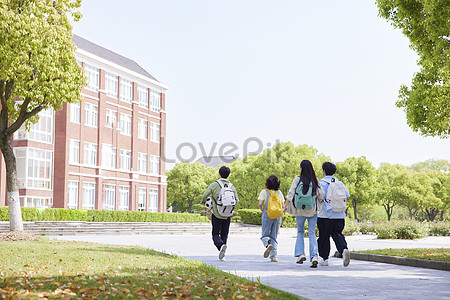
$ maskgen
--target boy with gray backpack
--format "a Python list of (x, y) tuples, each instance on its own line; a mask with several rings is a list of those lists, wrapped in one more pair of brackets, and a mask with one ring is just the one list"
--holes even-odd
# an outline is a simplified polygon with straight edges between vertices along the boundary
[(319, 231), (318, 245), (319, 255), (322, 259), (319, 264), (323, 266), (328, 266), (328, 260), (330, 252), (330, 236), (335, 243), (338, 252), (343, 258), (343, 264), (346, 268), (350, 262), (350, 253), (347, 247), (347, 243), (342, 232), (345, 226), (345, 221), (347, 205), (346, 201), (350, 196), (350, 195), (344, 184), (334, 177), (336, 170), (336, 166), (330, 162), (325, 162), (322, 166), (324, 179), (323, 177), (320, 182), (325, 192), (325, 196), (322, 202), (322, 206), (318, 215), (317, 224)]
[(211, 221), (212, 223), (212, 237), (214, 244), (219, 251), (219, 260), (225, 260), (225, 254), (227, 247), (227, 241), (231, 219), (232, 218), (235, 206), (239, 201), (235, 187), (227, 180), (231, 170), (227, 166), (222, 166), (219, 170), (220, 179), (210, 184), (202, 197), (202, 203), (208, 203), (208, 197), (211, 197), (212, 211)]

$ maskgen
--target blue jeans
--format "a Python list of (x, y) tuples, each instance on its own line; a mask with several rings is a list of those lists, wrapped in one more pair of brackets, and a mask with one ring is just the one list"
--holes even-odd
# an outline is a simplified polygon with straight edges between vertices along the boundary
[(277, 238), (278, 234), (280, 226), (281, 226), (281, 217), (276, 219), (270, 219), (267, 214), (268, 213), (264, 211), (262, 214), (262, 235), (261, 240), (264, 246), (267, 247), (269, 243), (273, 245), (273, 249), (271, 251), (269, 256), (270, 258), (277, 257), (277, 245), (278, 247)]
[(318, 247), (315, 232), (317, 221), (317, 214), (313, 215), (315, 216), (310, 217), (300, 216), (296, 216), (297, 230), (297, 237), (295, 247), (295, 257), (299, 257), (301, 255), (305, 255), (304, 244), (304, 226), (305, 220), (308, 220), (308, 224), (309, 246), (309, 251), (310, 261), (314, 257), (318, 257)]

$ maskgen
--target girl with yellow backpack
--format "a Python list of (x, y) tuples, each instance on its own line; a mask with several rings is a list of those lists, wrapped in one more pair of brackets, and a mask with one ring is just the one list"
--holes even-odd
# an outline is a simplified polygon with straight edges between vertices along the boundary
[(259, 207), (262, 212), (262, 234), (261, 241), (266, 248), (263, 254), (264, 258), (270, 257), (272, 262), (277, 262), (277, 249), (278, 245), (277, 240), (279, 229), (281, 225), (281, 221), (283, 210), (284, 197), (281, 191), (279, 190), (280, 184), (278, 177), (274, 175), (270, 175), (266, 180), (265, 184), (266, 188), (261, 191), (258, 198), (259, 202)]

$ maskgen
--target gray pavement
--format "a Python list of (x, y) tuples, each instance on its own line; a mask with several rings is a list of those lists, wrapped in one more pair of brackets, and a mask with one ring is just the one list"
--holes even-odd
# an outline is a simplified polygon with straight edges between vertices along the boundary
[[(194, 260), (202, 261), (209, 265), (215, 266), (224, 271), (253, 280), (290, 293), (310, 299), (428, 299), (450, 299), (450, 272), (436, 270), (354, 260), (345, 269), (342, 265), (342, 259), (330, 258), (330, 265), (326, 267), (320, 266), (316, 269), (311, 269), (308, 264), (296, 264), (293, 255), (295, 238), (290, 230), (284, 231), (282, 229), (279, 237), (278, 262), (274, 263), (262, 257), (264, 248), (258, 236), (248, 235), (230, 235), (226, 257), (226, 261), (219, 261), (217, 249), (213, 246), (211, 237), (207, 235), (170, 235), (90, 236), (66, 236), (52, 237), (63, 240), (73, 240), (122, 245), (135, 245), (150, 248)], [(445, 247), (450, 248), (450, 237), (428, 237), (418, 240), (378, 240), (373, 236), (362, 235), (346, 237), (350, 251), (358, 250), (390, 248), (424, 248)], [(308, 253), (308, 242), (305, 238), (305, 248)], [(332, 248), (332, 254), (336, 248)]]

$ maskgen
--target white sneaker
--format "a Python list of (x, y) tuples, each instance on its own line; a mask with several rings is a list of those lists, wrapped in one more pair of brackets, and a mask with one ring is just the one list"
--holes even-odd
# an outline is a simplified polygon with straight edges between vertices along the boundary
[(219, 259), (222, 260), (224, 260), (225, 254), (227, 247), (227, 245), (225, 244), (223, 244), (220, 249), (219, 255)]
[(346, 267), (349, 265), (350, 261), (350, 251), (348, 249), (344, 249), (342, 254), (343, 258), (343, 266)]
[(318, 263), (322, 266), (328, 266), (329, 264), (328, 265), (328, 260), (323, 260), (323, 259)]
[(270, 253), (272, 250), (273, 249), (273, 245), (269, 243), (268, 246), (267, 246), (265, 251), (263, 255), (265, 259), (266, 258), (270, 255)]
[(298, 258), (296, 263), (301, 264), (303, 264), (304, 261), (306, 261), (306, 259), (305, 255), (300, 255)]
[(311, 261), (311, 263), (310, 267), (313, 268), (317, 268), (318, 263), (318, 259), (317, 257), (313, 257)]

